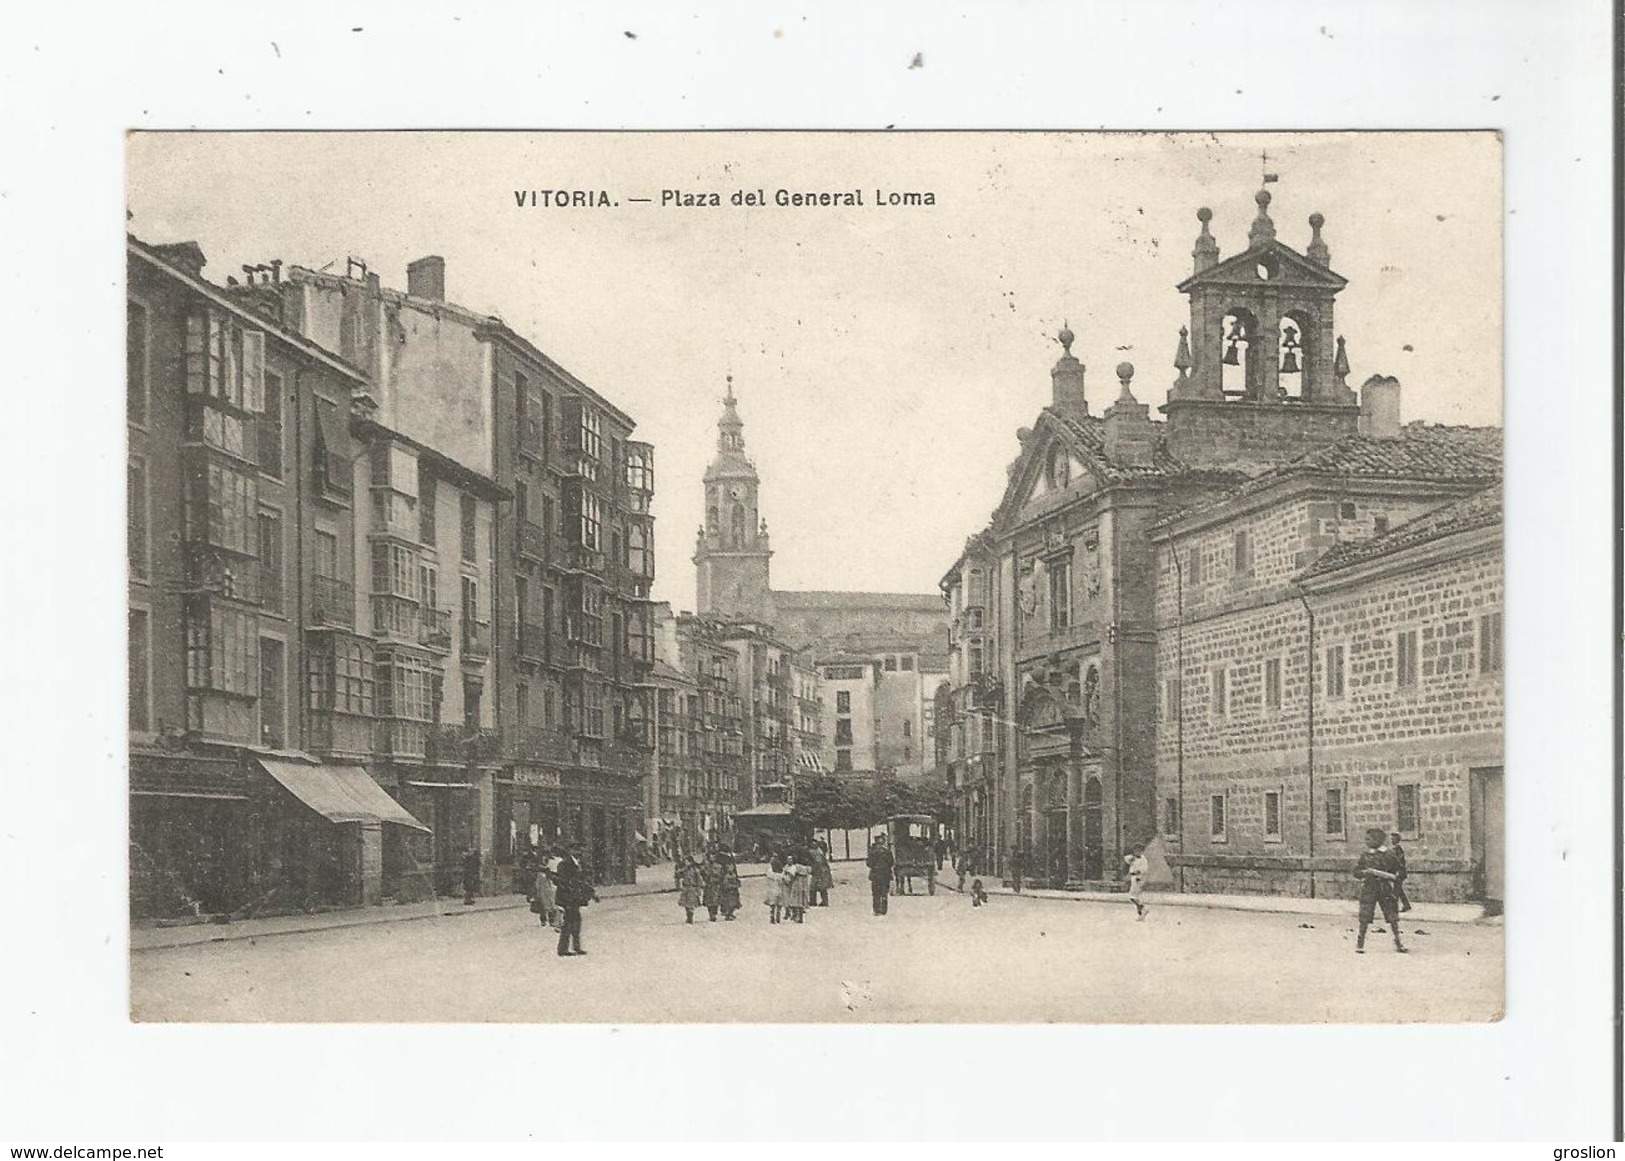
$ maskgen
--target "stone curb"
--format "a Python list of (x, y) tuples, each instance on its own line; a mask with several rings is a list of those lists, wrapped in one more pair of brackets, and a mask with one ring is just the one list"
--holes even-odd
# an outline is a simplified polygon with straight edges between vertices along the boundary
[[(465, 917), (471, 915), (525, 908), (529, 905), (522, 895), (483, 897), (472, 906), (449, 905), (441, 909), (405, 914), (383, 905), (323, 913), (332, 920), (285, 928), (247, 929), (256, 920), (246, 920), (227, 925), (205, 924), (166, 928), (143, 928), (131, 930), (131, 953), (255, 939), (314, 933), (370, 925)], [(675, 885), (616, 884), (602, 889), (614, 894), (601, 894), (599, 903), (618, 899), (677, 893)], [(741, 872), (741, 880), (761, 877), (762, 871)]]
[[(1318, 900), (1281, 896), (1233, 896), (1148, 890), (1144, 899), (1148, 905), (1325, 917), (1351, 915), (1356, 905), (1354, 900), (1334, 899)], [(1018, 893), (1003, 885), (987, 888), (990, 896), (1060, 901), (1130, 904), (1126, 892), (1061, 891), (1049, 888), (1028, 889)], [(1456, 923), (1499, 922), (1499, 918), (1486, 916), (1478, 905), (1416, 903), (1407, 915), (1408, 922)], [(959, 893), (957, 885), (952, 880), (938, 879), (939, 888)]]

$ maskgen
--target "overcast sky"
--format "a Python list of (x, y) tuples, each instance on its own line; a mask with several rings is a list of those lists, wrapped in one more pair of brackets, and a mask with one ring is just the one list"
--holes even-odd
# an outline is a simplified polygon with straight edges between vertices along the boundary
[[(1000, 498), (1018, 427), (1031, 424), (1049, 398), (1056, 330), (1069, 319), (1097, 414), (1116, 396), (1113, 366), (1132, 360), (1139, 399), (1163, 403), (1188, 302), (1173, 287), (1190, 273), (1197, 207), (1209, 206), (1223, 257), (1244, 248), (1267, 149), (1278, 239), (1302, 252), (1310, 212), (1323, 212), (1332, 267), (1349, 280), (1336, 309), (1357, 384), (1375, 372), (1402, 379), (1404, 419), (1497, 425), (1501, 415), (1501, 149), (1490, 134), (466, 134), (142, 134), (129, 139), (129, 229), (146, 241), (199, 240), (213, 281), (271, 257), (316, 268), (359, 256), (390, 285), (404, 289), (406, 263), (429, 252), (445, 256), (449, 299), (502, 318), (637, 420), (639, 436), (656, 444), (657, 597), (693, 607), (693, 535), (702, 518), (700, 477), (713, 452), (725, 375), (733, 373), (749, 453), (763, 476), (761, 509), (774, 535), (774, 587), (930, 591)], [(862, 208), (733, 208), (733, 190), (863, 190)], [(605, 190), (618, 208), (517, 208), (515, 190)], [(721, 193), (721, 209), (661, 208), (666, 188)], [(934, 208), (876, 208), (875, 189), (935, 192)]]

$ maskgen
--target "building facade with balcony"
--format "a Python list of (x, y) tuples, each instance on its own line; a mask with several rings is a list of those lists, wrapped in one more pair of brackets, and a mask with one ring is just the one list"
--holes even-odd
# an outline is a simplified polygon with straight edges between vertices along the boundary
[(999, 675), (1001, 597), (997, 589), (999, 553), (989, 531), (970, 537), (961, 556), (941, 583), (950, 618), (947, 682), (935, 696), (937, 726), (936, 751), (949, 793), (957, 808), (956, 824), (960, 848), (978, 869), (992, 868), (1007, 839), (1000, 798), (1007, 732), (1002, 722), (1008, 712)]
[(424, 828), (381, 789), (362, 764), (371, 762), (374, 724), (373, 645), (356, 590), (356, 442), (349, 431), (352, 402), (368, 386), (361, 371), (279, 324), (272, 287), (219, 287), (203, 279), (205, 257), (194, 243), (150, 246), (131, 238), (127, 243), (129, 476), (130, 844), (133, 917), (261, 911), (375, 901), (381, 896), (383, 847), (390, 833)]
[(581, 840), (587, 848), (592, 872), (602, 882), (630, 882), (635, 874), (634, 843), (646, 826), (647, 793), (654, 762), (650, 676), (655, 661), (652, 617), (654, 449), (632, 438), (634, 421), (522, 337), (494, 322), (481, 332), (492, 342), (497, 408), (495, 463), (513, 498), (499, 519), (499, 545), (511, 579), (503, 590), (504, 638), (513, 644), (499, 656), (509, 745), (497, 802), (497, 859), (507, 866), (539, 842)]
[(447, 300), (445, 261), (433, 255), (408, 264), (406, 291), (388, 289), (365, 264), (351, 258), (343, 276), (290, 267), (283, 282), (282, 312), (291, 325), (335, 349), (370, 375), (376, 422), (499, 487), (488, 547), (492, 575), (477, 597), (490, 612), (472, 645), (490, 638), (482, 698), (500, 735), (494, 784), (478, 834), (490, 882), (509, 887), (520, 858), (537, 843), (583, 842), (592, 874), (601, 882), (630, 882), (650, 760), (644, 682), (654, 657), (648, 604), (653, 575), (653, 448), (633, 438), (633, 420), (499, 320)]
[(734, 841), (736, 813), (748, 806), (754, 756), (747, 750), (745, 693), (750, 687), (743, 681), (733, 625), (684, 612), (677, 615), (671, 623), (679, 673), (694, 684), (682, 722), (687, 731), (685, 796), (676, 814), (688, 845)]
[(465, 852), (493, 850), (492, 813), (500, 754), (494, 698), (494, 516), (503, 494), (494, 481), (381, 424), (361, 404), (351, 421), (351, 434), (360, 451), (354, 460), (357, 535), (354, 574), (361, 582), (360, 612), (372, 641), (374, 777), (431, 830), (428, 834), (386, 832), (383, 865), (384, 893), (403, 899), (459, 892)]

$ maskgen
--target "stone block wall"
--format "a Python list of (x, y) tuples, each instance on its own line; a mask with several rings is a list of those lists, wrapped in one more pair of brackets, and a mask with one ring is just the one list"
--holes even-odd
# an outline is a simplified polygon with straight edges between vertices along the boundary
[[(1352, 896), (1357, 888), (1348, 873), (1368, 825), (1397, 830), (1399, 786), (1416, 786), (1418, 825), (1405, 840), (1414, 899), (1461, 900), (1475, 892), (1471, 772), (1502, 765), (1503, 679), (1498, 668), (1483, 669), (1482, 617), (1503, 610), (1502, 559), (1499, 543), (1469, 550), (1436, 544), (1428, 557), (1384, 570), (1357, 584), (1309, 594), (1314, 613), (1313, 798), (1310, 785), (1310, 616), (1294, 593), (1186, 620), (1178, 633), (1165, 623), (1157, 638), (1159, 709), (1156, 763), (1160, 829), (1170, 834), (1170, 853), (1184, 866), (1186, 890), (1307, 894), (1312, 871), (1317, 895)], [(1397, 637), (1414, 631), (1418, 671), (1413, 685), (1398, 685)], [(1279, 793), (1279, 834), (1265, 834), (1265, 795)], [(1169, 800), (1179, 798), (1183, 786), (1183, 836), (1169, 832)], [(1224, 834), (1211, 834), (1211, 797), (1224, 795)], [(1342, 652), (1342, 681), (1328, 684), (1328, 658), (1334, 648)], [(1267, 697), (1271, 662), (1280, 667), (1279, 705)], [(1214, 673), (1224, 670), (1224, 704), (1216, 705)]]

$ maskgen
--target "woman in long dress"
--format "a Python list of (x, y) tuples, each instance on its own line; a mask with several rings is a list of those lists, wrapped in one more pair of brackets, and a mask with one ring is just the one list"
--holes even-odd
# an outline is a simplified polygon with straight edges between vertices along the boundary
[(678, 862), (674, 876), (678, 890), (678, 904), (685, 911), (687, 923), (692, 923), (695, 909), (703, 904), (703, 877), (698, 857), (690, 856)]
[(718, 903), (725, 920), (733, 921), (741, 903), (740, 892), (740, 878), (736, 862), (731, 851), (725, 850), (719, 853), (720, 877)]
[(787, 895), (785, 905), (786, 915), (797, 923), (802, 923), (809, 900), (811, 869), (804, 854), (797, 853), (792, 855), (785, 869), (787, 884)]
[(771, 924), (780, 924), (786, 892), (784, 859), (778, 854), (772, 854), (764, 878), (764, 903), (769, 907)]
[(717, 921), (720, 901), (720, 893), (722, 874), (722, 866), (719, 854), (713, 852), (707, 855), (701, 866), (702, 890), (702, 901), (711, 922)]
[(825, 907), (829, 906), (829, 893), (833, 886), (833, 877), (827, 853), (820, 842), (810, 852), (812, 873), (811, 882), (811, 905)]

